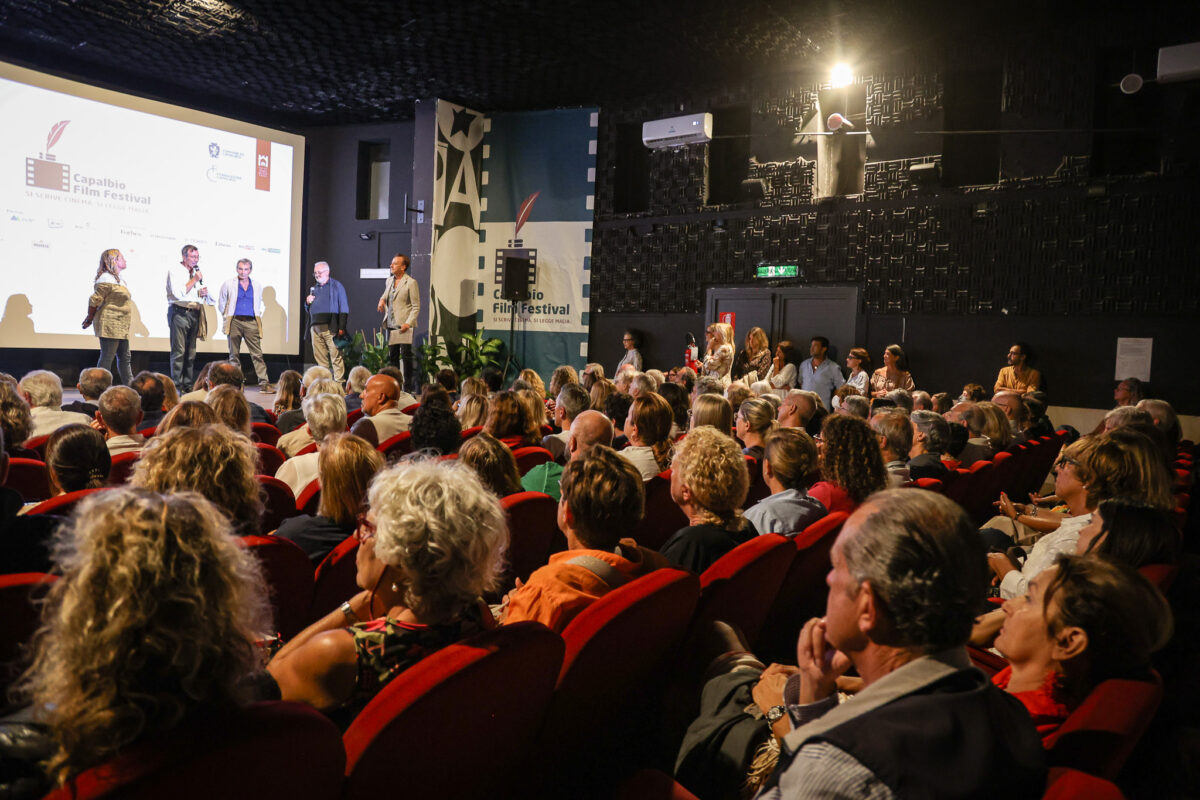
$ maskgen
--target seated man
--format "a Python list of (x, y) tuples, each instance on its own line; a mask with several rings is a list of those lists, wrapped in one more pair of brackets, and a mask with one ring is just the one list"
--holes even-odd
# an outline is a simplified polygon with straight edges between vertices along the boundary
[(398, 409), (402, 411), (410, 406), (418, 403), (418, 399), (404, 389), (405, 384), (403, 372), (399, 367), (389, 365), (380, 369), (377, 374), (389, 376), (396, 380), (401, 389), (396, 401)]
[[(347, 414), (344, 399), (338, 395), (321, 393), (306, 397), (302, 405), (306, 420), (306, 427), (319, 448), (327, 435), (345, 432)], [(276, 472), (275, 477), (289, 485), (294, 495), (298, 497), (308, 484), (318, 477), (318, 467), (319, 451), (289, 457)]]
[(911, 479), (930, 478), (945, 480), (949, 472), (941, 457), (944, 452), (949, 439), (950, 427), (946, 420), (933, 411), (915, 410), (910, 417), (912, 432), (912, 444), (909, 451), (908, 469)]
[[(1039, 737), (1022, 703), (996, 687), (971, 664), (965, 649), (973, 614), (985, 597), (989, 577), (982, 546), (965, 514), (953, 501), (931, 492), (892, 490), (873, 495), (849, 518), (832, 548), (826, 616), (810, 620), (802, 629), (797, 648), (798, 668), (771, 668), (787, 676), (781, 692), (755, 691), (754, 698), (768, 704), (766, 715), (780, 739), (778, 767), (759, 793), (762, 798), (834, 796), (881, 797), (1040, 797), (1044, 786), (1045, 757)], [(864, 685), (851, 702), (838, 705), (837, 679), (854, 666)]]
[(348, 412), (361, 408), (361, 395), (367, 382), (371, 376), (370, 370), (360, 364), (350, 369), (345, 385), (345, 400)]
[(108, 389), (99, 397), (99, 407), (93, 427), (99, 427), (105, 438), (106, 445), (111, 456), (126, 452), (137, 452), (144, 448), (147, 439), (137, 432), (142, 420), (141, 399), (137, 393), (129, 387), (118, 385)]
[(411, 426), (412, 417), (401, 412), (397, 404), (402, 392), (399, 381), (389, 375), (380, 373), (369, 379), (363, 392), (361, 407), (364, 415), (352, 426), (351, 433), (364, 439), (376, 447), (396, 435), (409, 430)]
[(563, 387), (555, 401), (552, 423), (560, 429), (557, 433), (549, 434), (542, 439), (542, 446), (548, 450), (558, 463), (565, 463), (568, 456), (567, 447), (571, 435), (570, 430), (575, 418), (590, 407), (590, 396), (578, 384), (568, 384)]
[(143, 370), (134, 376), (131, 386), (140, 397), (140, 403), (142, 414), (142, 419), (140, 423), (140, 430), (155, 428), (165, 414), (163, 408), (165, 400), (165, 387), (162, 381), (152, 372)]
[(994, 450), (984, 431), (987, 421), (987, 415), (973, 402), (959, 402), (945, 416), (946, 421), (952, 425), (958, 425), (966, 430), (967, 436), (966, 442), (962, 449), (956, 454), (962, 468), (969, 468), (975, 463), (982, 460), (990, 460), (994, 454)]
[[(231, 385), (240, 391), (244, 391), (244, 373), (238, 363), (228, 361), (214, 362), (208, 373), (206, 383), (209, 393), (219, 385)], [(270, 419), (261, 406), (248, 400), (251, 422), (269, 423)]]
[(594, 601), (613, 589), (667, 564), (662, 556), (620, 536), (635, 527), (643, 515), (644, 499), (643, 481), (636, 468), (610, 448), (601, 445), (590, 448), (584, 455), (569, 462), (563, 471), (557, 523), (567, 539), (568, 549), (551, 556), (548, 564), (533, 572), (528, 582), (510, 591), (501, 619), (504, 623), (536, 619), (557, 632), (561, 632), (573, 618)]
[[(581, 412), (574, 419), (569, 430), (568, 455), (569, 461), (584, 457), (594, 445), (611, 446), (614, 434), (614, 424), (603, 414), (597, 411), (588, 409)], [(561, 499), (560, 482), (564, 467), (556, 462), (550, 461), (533, 467), (521, 479), (522, 488), (526, 491), (538, 491), (549, 495), (557, 501)]]
[(1010, 347), (1007, 356), (1007, 365), (1000, 370), (994, 385), (994, 392), (998, 393), (1005, 390), (1013, 391), (1019, 395), (1038, 390), (1040, 386), (1041, 378), (1039, 371), (1028, 365), (1033, 355), (1028, 344), (1016, 343)]
[(62, 410), (63, 389), (60, 378), (54, 373), (44, 370), (36, 370), (24, 375), (19, 384), (19, 391), (29, 405), (33, 421), (33, 427), (29, 435), (31, 439), (52, 433), (60, 427), (64, 425), (77, 423), (87, 425), (92, 421), (92, 417), (76, 412)]
[(908, 454), (912, 446), (912, 428), (909, 419), (903, 412), (896, 410), (890, 410), (874, 414), (869, 423), (878, 437), (881, 454), (888, 474), (889, 488), (898, 488), (911, 480), (907, 460)]
[(76, 387), (82, 396), (82, 400), (63, 405), (63, 410), (82, 413), (92, 417), (98, 410), (98, 400), (101, 394), (113, 384), (113, 377), (109, 370), (99, 367), (91, 367), (82, 370)]
[(778, 411), (777, 418), (781, 427), (789, 427), (805, 429), (816, 413), (816, 404), (803, 390), (793, 389), (785, 395)]

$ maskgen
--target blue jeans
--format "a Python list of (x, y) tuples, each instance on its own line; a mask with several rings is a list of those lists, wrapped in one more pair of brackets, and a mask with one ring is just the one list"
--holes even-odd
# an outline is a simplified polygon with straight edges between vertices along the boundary
[(170, 334), (171, 356), (170, 361), (171, 377), (181, 395), (191, 390), (194, 373), (194, 365), (200, 317), (202, 309), (190, 310), (172, 303), (168, 308), (168, 319)]
[(112, 338), (100, 337), (100, 355), (96, 366), (111, 370), (112, 361), (115, 355), (117, 362), (117, 370), (115, 374), (119, 374), (120, 384), (129, 385), (132, 379), (129, 339), (125, 338)]

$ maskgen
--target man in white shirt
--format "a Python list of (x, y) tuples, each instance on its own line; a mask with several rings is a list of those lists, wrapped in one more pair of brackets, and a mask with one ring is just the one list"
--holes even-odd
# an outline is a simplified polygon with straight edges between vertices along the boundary
[(36, 370), (24, 375), (19, 384), (19, 390), (30, 406), (33, 420), (33, 428), (30, 434), (30, 438), (48, 435), (64, 425), (71, 424), (90, 424), (92, 418), (81, 413), (62, 410), (62, 384), (60, 378), (53, 373), (45, 370)]
[(181, 395), (192, 389), (197, 339), (206, 339), (207, 331), (203, 306), (213, 304), (198, 266), (199, 257), (198, 248), (189, 244), (181, 249), (182, 259), (179, 265), (171, 267), (167, 272), (166, 284), (171, 350), (170, 366), (172, 379)]
[(229, 279), (221, 287), (217, 303), (224, 320), (224, 331), (228, 338), (230, 361), (240, 362), (240, 347), (242, 340), (246, 342), (262, 393), (274, 393), (274, 388), (270, 383), (261, 347), (263, 303), (260, 286), (254, 284), (250, 276), (253, 266), (250, 259), (243, 258), (237, 261), (236, 268), (237, 277)]
[(136, 431), (142, 419), (141, 398), (133, 389), (119, 384), (108, 389), (99, 397), (99, 408), (91, 425), (104, 433), (106, 444), (111, 456), (126, 452), (135, 452), (144, 449), (146, 439)]

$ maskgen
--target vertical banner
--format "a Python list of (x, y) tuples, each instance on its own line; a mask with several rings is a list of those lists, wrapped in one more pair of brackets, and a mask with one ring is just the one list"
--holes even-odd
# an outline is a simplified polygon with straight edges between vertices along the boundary
[(486, 149), (483, 143), (486, 120), (483, 114), (440, 100), (436, 104), (436, 126), (432, 196), (433, 235), (430, 253), (430, 341), (442, 340), (456, 346), (462, 333), (476, 332), (478, 315), (478, 250), (481, 242), (480, 219), (482, 204), (480, 192), (481, 163)]
[(270, 191), (271, 147), (271, 142), (263, 139), (256, 139), (256, 148), (255, 190)]
[[(510, 342), (519, 366), (535, 369), (547, 383), (554, 368), (565, 363), (580, 368), (586, 363), (590, 284), (590, 265), (595, 176), (597, 109), (573, 109), (491, 114), (484, 140), (480, 250), (480, 280), (477, 290), (482, 301), (479, 318), (486, 333)], [(528, 275), (528, 300), (507, 301), (500, 292), (506, 268), (511, 279)]]
[[(461, 333), (480, 330), (511, 345), (516, 367), (535, 368), (547, 383), (553, 369), (565, 363), (581, 368), (586, 362), (595, 171), (597, 109), (502, 113), (486, 115), (441, 100), (437, 101), (432, 196), (433, 224), (430, 290), (431, 338), (456, 344)], [(509, 302), (501, 296), (506, 273), (510, 282), (528, 290), (528, 299)]]

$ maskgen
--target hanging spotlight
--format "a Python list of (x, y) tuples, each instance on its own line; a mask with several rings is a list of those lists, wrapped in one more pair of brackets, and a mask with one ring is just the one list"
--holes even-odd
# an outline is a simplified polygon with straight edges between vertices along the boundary
[(833, 88), (840, 88), (849, 85), (853, 80), (853, 76), (850, 66), (843, 62), (835, 65), (832, 70), (831, 75), (831, 84)]

